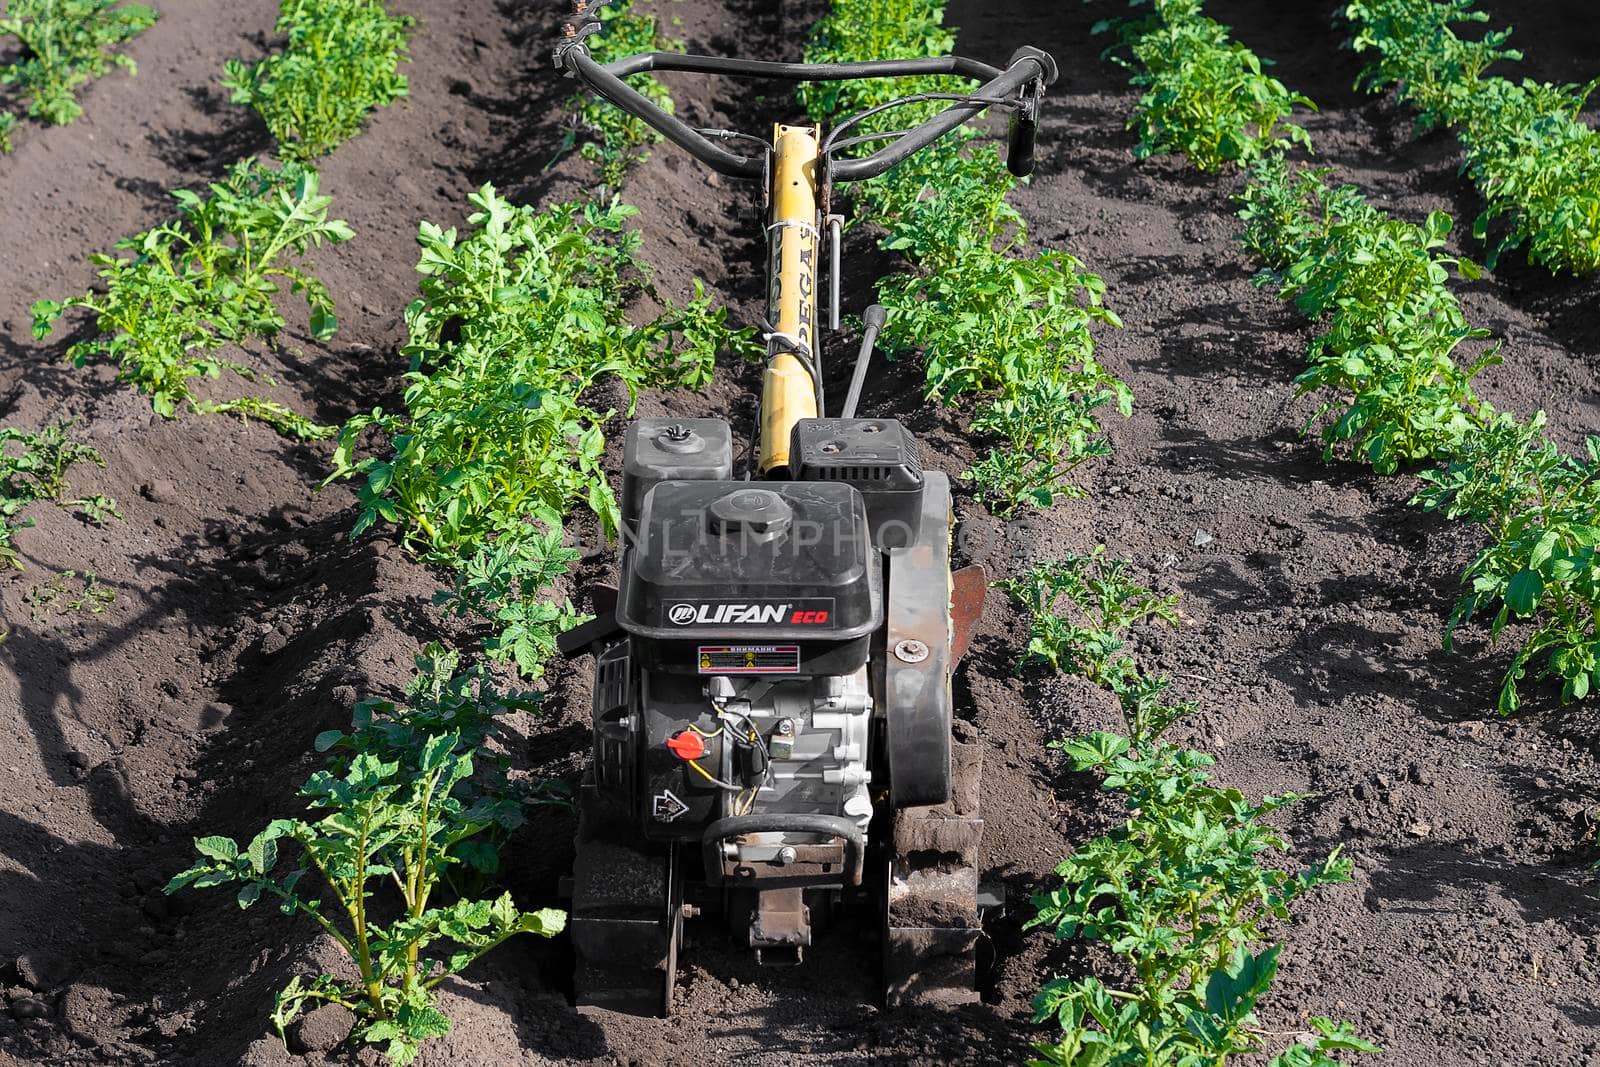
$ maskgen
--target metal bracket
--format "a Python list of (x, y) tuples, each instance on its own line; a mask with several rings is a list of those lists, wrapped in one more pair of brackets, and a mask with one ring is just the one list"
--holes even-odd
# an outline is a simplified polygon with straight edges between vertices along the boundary
[(564, 76), (570, 78), (575, 77), (575, 72), (566, 65), (566, 55), (575, 48), (580, 48), (587, 52), (586, 39), (602, 30), (603, 24), (599, 18), (585, 9), (583, 4), (573, 14), (574, 21), (565, 22), (562, 27), (562, 34), (552, 49), (553, 60), (556, 67), (563, 71)]
[[(721, 818), (707, 826), (701, 838), (706, 881), (712, 885), (724, 884), (759, 888), (838, 884), (857, 886), (862, 883), (867, 835), (854, 820), (839, 816), (808, 813), (768, 813)], [(793, 844), (793, 856), (789, 863), (758, 875), (753, 867), (737, 865), (726, 857), (724, 848), (729, 839), (760, 834), (808, 834), (830, 839), (818, 844)]]
[(842, 227), (845, 220), (843, 215), (829, 214), (825, 216), (824, 223), (828, 233), (829, 260), (829, 329), (836, 333), (840, 328), (841, 300), (841, 261)]
[(758, 962), (767, 965), (791, 965), (803, 962), (805, 948), (813, 943), (809, 909), (804, 902), (804, 889), (796, 887), (759, 892), (749, 931), (749, 944), (755, 950)]

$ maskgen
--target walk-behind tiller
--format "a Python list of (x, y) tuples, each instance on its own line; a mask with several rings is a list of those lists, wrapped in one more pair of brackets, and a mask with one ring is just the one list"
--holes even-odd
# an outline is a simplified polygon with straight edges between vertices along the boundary
[[(833, 186), (879, 175), (994, 106), (1011, 109), (1008, 166), (1017, 176), (1030, 173), (1039, 102), (1058, 70), (1048, 53), (1022, 47), (1004, 71), (961, 57), (826, 64), (763, 62), (655, 52), (600, 65), (585, 44), (603, 23), (581, 8), (554, 51), (557, 66), (723, 175), (761, 182), (769, 253), (767, 356), (755, 443), (740, 471), (730, 424), (722, 419), (638, 419), (626, 435), (620, 587), (595, 620), (564, 635), (566, 655), (595, 654), (593, 766), (582, 781), (571, 913), (578, 1003), (637, 1013), (669, 1013), (684, 919), (719, 912), (763, 962), (797, 962), (837, 905), (869, 894), (879, 905), (886, 1004), (973, 1000), (980, 913), (979, 745), (953, 735), (951, 675), (977, 624), (986, 584), (981, 566), (950, 570), (951, 496), (946, 475), (921, 468), (916, 439), (895, 419), (856, 417), (857, 402), (884, 310), (870, 307), (849, 391), (835, 418), (825, 416), (817, 286), (820, 257), (828, 255), (829, 326), (838, 327), (841, 217), (829, 211)], [(654, 105), (621, 79), (650, 70), (796, 82), (954, 74), (985, 83), (971, 95), (919, 93), (842, 119), (830, 129), (777, 123), (770, 138), (691, 126)], [(909, 130), (847, 136), (867, 116), (929, 98), (951, 101), (944, 111)], [(846, 154), (874, 142), (888, 142), (865, 156)]]

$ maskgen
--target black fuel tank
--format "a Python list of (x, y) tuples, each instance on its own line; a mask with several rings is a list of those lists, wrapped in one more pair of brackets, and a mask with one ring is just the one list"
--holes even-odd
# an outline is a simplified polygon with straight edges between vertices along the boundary
[(705, 674), (815, 674), (854, 669), (865, 658), (867, 642), (882, 622), (881, 559), (872, 548), (864, 500), (850, 485), (821, 482), (716, 482), (699, 480), (658, 482), (644, 497), (638, 539), (625, 553), (617, 619), (649, 666)]

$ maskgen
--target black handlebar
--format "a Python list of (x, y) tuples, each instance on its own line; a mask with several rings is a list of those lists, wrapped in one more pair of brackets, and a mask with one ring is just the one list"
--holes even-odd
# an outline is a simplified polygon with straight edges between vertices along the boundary
[(1051, 55), (1032, 46), (1017, 50), (1004, 71), (970, 58), (956, 56), (825, 64), (769, 62), (661, 52), (641, 53), (605, 65), (595, 61), (582, 41), (597, 25), (597, 19), (559, 42), (555, 50), (555, 63), (616, 106), (632, 114), (718, 172), (731, 177), (762, 178), (767, 161), (761, 156), (746, 156), (733, 152), (650, 101), (622, 80), (628, 75), (653, 71), (676, 71), (803, 82), (945, 74), (986, 80), (970, 100), (959, 101), (867, 156), (828, 162), (828, 174), (833, 181), (860, 181), (880, 175), (960, 126), (998, 99), (1005, 99), (1037, 82), (1027, 114), (1026, 134), (1021, 140), (1016, 132), (1024, 123), (1013, 122), (1008, 164), (1018, 175), (1031, 172), (1037, 98), (1043, 87), (1055, 82), (1059, 71)]

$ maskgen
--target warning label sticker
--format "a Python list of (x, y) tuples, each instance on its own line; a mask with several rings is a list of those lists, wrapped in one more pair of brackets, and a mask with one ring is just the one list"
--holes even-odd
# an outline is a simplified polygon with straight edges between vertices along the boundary
[(699, 646), (697, 650), (699, 674), (797, 674), (800, 669), (800, 648), (797, 644), (783, 645), (733, 645)]

